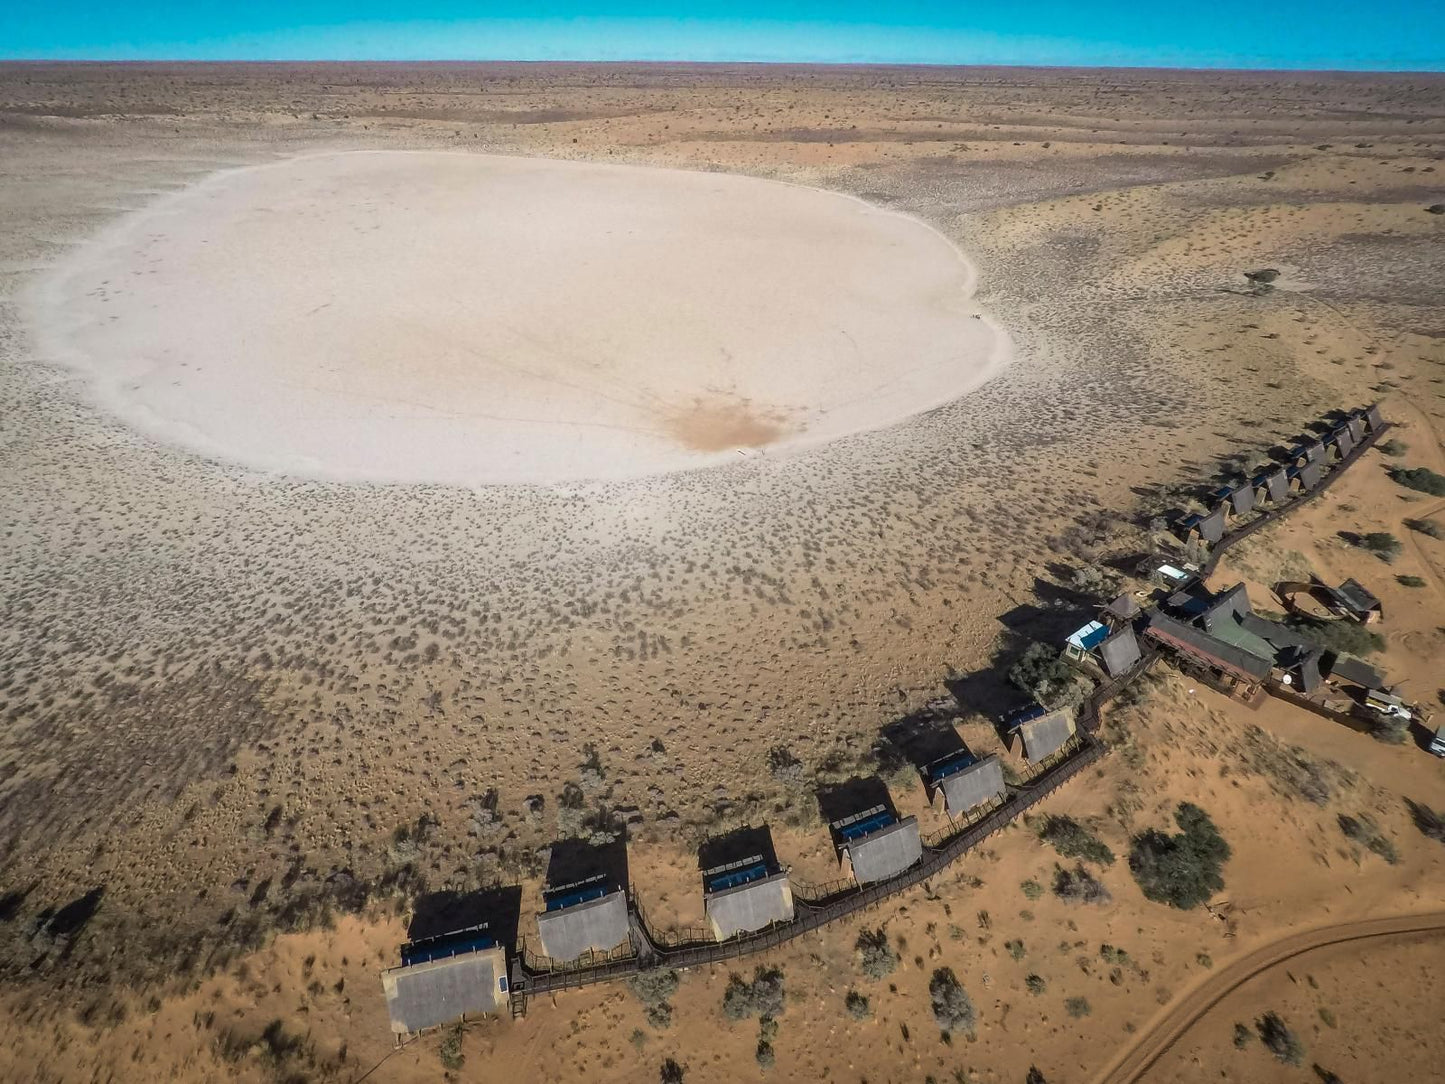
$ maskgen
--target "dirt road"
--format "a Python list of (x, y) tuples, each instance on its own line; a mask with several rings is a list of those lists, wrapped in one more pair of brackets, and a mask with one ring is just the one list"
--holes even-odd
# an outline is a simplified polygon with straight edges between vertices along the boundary
[(1355, 942), (1420, 934), (1445, 936), (1445, 912), (1366, 920), (1304, 931), (1257, 948), (1217, 972), (1172, 1004), (1110, 1062), (1095, 1079), (1096, 1084), (1132, 1084), (1145, 1078), (1158, 1061), (1214, 1006), (1249, 980), (1296, 957), (1326, 947)]

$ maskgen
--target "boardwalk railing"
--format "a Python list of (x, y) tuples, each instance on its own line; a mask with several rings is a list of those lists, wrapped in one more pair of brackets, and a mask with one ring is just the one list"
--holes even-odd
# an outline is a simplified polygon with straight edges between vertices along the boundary
[(1067, 754), (1016, 787), (999, 804), (928, 839), (920, 862), (889, 880), (861, 887), (850, 881), (832, 882), (820, 898), (805, 893), (814, 886), (799, 884), (794, 894), (795, 914), (793, 920), (719, 942), (710, 938), (706, 930), (657, 931), (648, 920), (643, 906), (634, 897), (631, 906), (642, 941), (635, 955), (600, 962), (555, 968), (536, 967), (545, 961), (526, 951), (513, 962), (512, 984), (524, 997), (613, 980), (652, 967), (685, 968), (731, 959), (772, 948), (846, 916), (875, 906), (934, 876), (991, 835), (995, 835), (1105, 753), (1108, 748), (1090, 732), (1081, 732)]
[(1334, 463), (1316, 486), (1300, 493), (1286, 503), (1269, 509), (1244, 526), (1225, 534), (1212, 548), (1208, 559), (1202, 567), (1201, 574), (1206, 577), (1212, 573), (1227, 550), (1261, 529), (1313, 500), (1328, 489), (1336, 480), (1366, 452), (1376, 444), (1381, 436), (1391, 428), (1390, 422), (1383, 421), (1378, 427), (1363, 436), (1346, 456)]
[[(1078, 731), (1059, 751), (1032, 768), (1027, 777), (1009, 786), (1007, 796), (924, 838), (922, 857), (915, 865), (892, 878), (861, 887), (848, 879), (817, 886), (800, 882), (794, 885), (794, 919), (718, 942), (705, 927), (663, 931), (654, 928), (634, 891), (628, 892), (635, 944), (600, 959), (591, 956), (564, 966), (524, 950), (512, 962), (511, 978), (513, 1014), (524, 1013), (528, 996), (610, 981), (656, 967), (685, 968), (723, 961), (770, 949), (846, 916), (871, 908), (933, 877), (988, 838), (1001, 831), (1107, 753), (1107, 747), (1097, 736), (1102, 706), (1151, 668), (1160, 655), (1158, 648), (1147, 644), (1139, 661), (1130, 670), (1099, 685), (1077, 711)], [(1227, 549), (1317, 497), (1376, 443), (1390, 425), (1386, 422), (1368, 434), (1312, 489), (1258, 516), (1248, 524), (1224, 535), (1214, 546), (1201, 574), (1210, 575)]]

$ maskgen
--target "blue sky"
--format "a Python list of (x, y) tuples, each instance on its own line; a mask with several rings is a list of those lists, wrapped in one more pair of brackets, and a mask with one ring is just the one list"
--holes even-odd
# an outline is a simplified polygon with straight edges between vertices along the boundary
[(417, 0), (408, 4), (370, 0), (193, 0), (189, 3), (139, 0), (0, 0), (0, 57), (11, 59), (515, 59), (765, 61), (1021, 64), (1416, 70), (1445, 70), (1445, 22), (1439, 0), (1376, 0), (1368, 4), (1323, 0), (1235, 0), (1231, 3), (1164, 0), (1146, 3), (1041, 1), (1030, 3), (911, 0), (889, 3), (848, 0), (674, 0), (670, 3), (635, 0), (602, 5), (554, 0), (540, 4)]

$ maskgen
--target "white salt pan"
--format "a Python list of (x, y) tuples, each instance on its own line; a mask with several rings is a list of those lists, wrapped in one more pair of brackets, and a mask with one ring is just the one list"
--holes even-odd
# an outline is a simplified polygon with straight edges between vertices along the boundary
[(32, 304), (43, 354), (82, 373), (99, 401), (141, 430), (189, 448), (264, 469), (332, 479), (476, 484), (625, 478), (716, 464), (880, 427), (953, 399), (987, 379), (1004, 358), (1006, 339), (972, 304), (973, 271), (957, 249), (931, 226), (839, 194), (733, 175), (437, 152), (353, 152), (311, 156), (217, 174), (124, 219), (79, 250), (40, 285)]

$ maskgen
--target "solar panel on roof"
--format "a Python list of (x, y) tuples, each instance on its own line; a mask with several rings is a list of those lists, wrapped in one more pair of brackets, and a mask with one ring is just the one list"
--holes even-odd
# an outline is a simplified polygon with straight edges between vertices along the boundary
[(549, 896), (545, 903), (545, 911), (550, 912), (560, 910), (593, 900), (602, 898), (608, 891), (605, 884), (596, 884), (557, 895)]
[(759, 880), (765, 879), (768, 875), (767, 865), (761, 860), (754, 864), (722, 873), (707, 879), (705, 886), (706, 892), (713, 893), (722, 891)]
[(889, 812), (885, 810), (864, 819), (839, 828), (839, 835), (845, 840), (855, 840), (879, 830), (895, 822), (896, 818)]
[(449, 935), (403, 946), (401, 952), (403, 967), (490, 948), (496, 945), (495, 938), (484, 934), (480, 934), (464, 939), (454, 939)]

